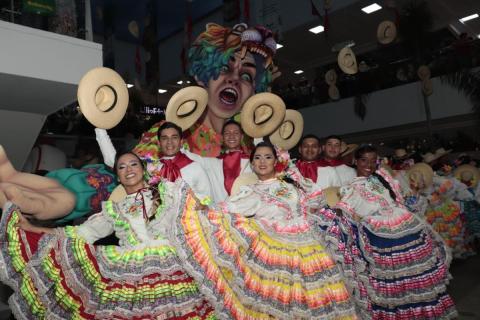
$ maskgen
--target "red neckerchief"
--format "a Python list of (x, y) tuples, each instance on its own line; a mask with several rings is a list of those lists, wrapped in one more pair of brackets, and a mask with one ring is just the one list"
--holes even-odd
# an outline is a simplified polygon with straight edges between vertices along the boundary
[(160, 176), (172, 182), (173, 182), (178, 178), (182, 176), (180, 170), (184, 167), (188, 165), (193, 162), (192, 160), (182, 153), (178, 152), (173, 159), (166, 159), (162, 158), (160, 161), (163, 165), (160, 171)]
[(229, 196), (231, 193), (231, 189), (236, 178), (240, 175), (241, 167), (241, 159), (247, 159), (250, 157), (246, 153), (241, 150), (235, 150), (221, 154), (218, 158), (223, 160), (224, 185), (225, 188)]
[(298, 160), (296, 163), (296, 165), (303, 177), (311, 179), (313, 182), (317, 182), (317, 177), (318, 179), (317, 173), (318, 173), (317, 169), (319, 165), (317, 160), (312, 161), (308, 161)]
[(325, 158), (318, 160), (318, 166), (321, 167), (335, 167), (346, 164), (340, 159), (323, 159)]

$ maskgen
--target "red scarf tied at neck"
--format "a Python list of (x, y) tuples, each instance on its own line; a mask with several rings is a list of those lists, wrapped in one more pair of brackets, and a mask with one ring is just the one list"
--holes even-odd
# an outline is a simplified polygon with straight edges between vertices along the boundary
[(163, 158), (159, 160), (163, 165), (159, 173), (161, 177), (173, 182), (178, 178), (182, 176), (180, 170), (184, 167), (188, 165), (193, 162), (192, 160), (182, 153), (178, 152), (173, 159), (165, 159)]
[(336, 167), (345, 164), (343, 160), (339, 159), (322, 159), (318, 160), (318, 166), (321, 167)]
[(221, 154), (218, 158), (223, 160), (224, 186), (228, 194), (230, 195), (233, 184), (236, 178), (240, 175), (241, 167), (241, 159), (247, 159), (249, 158), (247, 154), (240, 150), (237, 151), (233, 151)]
[(296, 165), (303, 177), (311, 179), (314, 183), (316, 183), (318, 178), (317, 173), (318, 175), (317, 167), (318, 169), (319, 164), (317, 160), (312, 161), (308, 161), (298, 160), (296, 163)]

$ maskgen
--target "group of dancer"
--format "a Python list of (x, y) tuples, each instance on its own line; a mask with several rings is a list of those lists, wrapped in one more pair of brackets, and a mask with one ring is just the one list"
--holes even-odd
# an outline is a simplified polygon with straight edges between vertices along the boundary
[[(322, 170), (312, 169), (313, 159), (294, 164), (286, 151), (292, 144), (290, 139), (301, 126), (294, 117), (271, 126), (279, 111), (277, 104), (267, 112), (269, 100), (259, 99), (250, 121), (242, 117), (242, 124), (232, 119), (250, 97), (267, 89), (276, 70), (272, 62), (276, 44), (269, 30), (238, 25), (231, 29), (210, 23), (191, 48), (191, 74), (207, 93), (206, 108), (193, 123), (181, 116), (197, 112), (178, 112), (176, 121), (163, 121), (144, 134), (138, 146), (132, 151), (117, 153), (104, 129), (96, 128), (96, 135), (107, 166), (111, 166), (122, 188), (109, 200), (105, 199), (99, 211), (80, 224), (54, 228), (40, 227), (35, 221), (69, 216), (76, 207), (75, 190), (56, 180), (15, 171), (0, 146), (0, 202), (5, 203), (0, 224), (0, 279), (15, 291), (8, 301), (17, 319), (372, 319), (448, 319), (456, 317), (455, 306), (446, 289), (449, 278), (450, 250), (441, 238), (423, 218), (408, 209), (400, 185), (386, 170), (378, 168), (378, 155), (374, 147), (364, 145), (355, 151), (356, 171), (334, 158), (342, 142), (337, 136), (327, 140), (327, 158)], [(114, 233), (119, 240), (118, 245), (95, 245), (96, 241)], [(338, 201), (327, 203), (327, 187), (339, 187)], [(255, 130), (262, 131), (263, 141), (252, 145), (247, 134), (255, 138)], [(196, 106), (202, 105), (199, 97), (187, 96), (182, 101), (196, 101)], [(285, 143), (273, 143), (275, 131)], [(307, 149), (309, 136), (299, 144)], [(188, 104), (178, 103), (177, 111)], [(182, 150), (185, 143), (190, 151)]]

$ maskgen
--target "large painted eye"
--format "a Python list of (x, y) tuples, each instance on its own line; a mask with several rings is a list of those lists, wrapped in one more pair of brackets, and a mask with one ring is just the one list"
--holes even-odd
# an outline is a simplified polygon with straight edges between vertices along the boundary
[(242, 42), (249, 41), (260, 43), (262, 42), (262, 38), (261, 33), (254, 29), (248, 29), (244, 31), (241, 36), (241, 40)]

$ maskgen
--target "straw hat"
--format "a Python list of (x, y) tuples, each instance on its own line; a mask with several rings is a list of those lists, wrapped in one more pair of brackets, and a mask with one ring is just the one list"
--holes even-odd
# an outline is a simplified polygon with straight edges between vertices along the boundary
[(283, 101), (278, 95), (266, 92), (262, 93), (256, 94), (249, 98), (244, 104), (241, 113), (241, 123), (243, 131), (249, 136), (255, 138), (260, 138), (269, 135), (277, 129), (285, 117), (286, 109), (285, 103)]
[(231, 192), (231, 196), (233, 196), (239, 193), (241, 187), (243, 186), (255, 184), (258, 180), (258, 178), (256, 174), (252, 172), (248, 172), (250, 173), (243, 173), (238, 176), (235, 180), (232, 186)]
[(407, 172), (407, 177), (408, 175), (409, 179), (414, 181), (418, 183), (420, 182), (419, 179), (423, 179), (424, 184), (425, 182), (425, 187), (429, 187), (433, 182), (433, 177), (434, 173), (432, 169), (428, 164), (424, 163), (417, 163), (412, 166)]
[(187, 130), (189, 128), (198, 120), (205, 110), (208, 102), (208, 93), (204, 88), (196, 86), (189, 86), (177, 91), (170, 99), (167, 105), (165, 113), (166, 120), (174, 123), (181, 127), (183, 131)]
[(80, 81), (77, 92), (77, 97), (81, 112), (89, 122), (97, 128), (110, 129), (114, 127), (121, 121), (125, 114), (128, 106), (129, 98), (128, 90), (124, 81), (120, 75), (113, 70), (108, 68), (100, 67), (89, 71), (84, 75)]
[(136, 38), (139, 38), (139, 28), (137, 22), (134, 20), (133, 20), (129, 22), (128, 27), (129, 32)]
[(295, 110), (289, 109), (286, 112), (285, 117), (283, 121), (277, 129), (271, 134), (269, 138), (271, 143), (276, 146), (284, 150), (289, 150), (295, 146), (299, 142), (301, 138), (303, 133), (304, 123), (303, 117), (300, 112)]
[(469, 182), (469, 187), (476, 187), (480, 179), (480, 170), (476, 167), (472, 165), (466, 164), (462, 165), (461, 165), (456, 169), (455, 170), (453, 174), (455, 178), (462, 182)]
[(340, 201), (340, 188), (338, 187), (329, 187), (322, 190), (325, 196), (327, 204), (332, 208)]
[(126, 198), (127, 194), (127, 193), (123, 185), (118, 185), (118, 186), (114, 188), (108, 199), (109, 200), (115, 202), (119, 202)]
[(335, 70), (333, 69), (331, 69), (327, 71), (325, 75), (325, 82), (329, 85), (334, 85), (336, 83), (337, 79), (337, 75)]
[(341, 49), (338, 55), (337, 60), (339, 66), (342, 71), (348, 74), (355, 74), (358, 72), (358, 68), (355, 54), (354, 53), (349, 47), (343, 47), (345, 48)]
[(392, 22), (387, 20), (380, 23), (377, 29), (377, 40), (382, 44), (388, 44), (394, 41), (397, 35), (397, 29), (395, 23)]
[(430, 96), (433, 92), (433, 84), (431, 80), (432, 79), (426, 79), (422, 81), (422, 91), (425, 96)]
[(423, 162), (428, 163), (429, 163), (451, 152), (453, 150), (446, 150), (443, 148), (438, 148), (434, 153), (428, 152), (426, 154), (422, 155), (423, 161)]
[(358, 145), (356, 144), (347, 144), (343, 141), (342, 140), (341, 145), (340, 157), (343, 157), (355, 151), (358, 147)]
[(425, 65), (422, 65), (418, 68), (417, 73), (418, 77), (422, 80), (429, 79), (431, 77), (431, 73), (429, 67)]
[(414, 153), (407, 153), (407, 151), (403, 148), (397, 148), (399, 149), (395, 149), (394, 152), (393, 158), (398, 160), (402, 160), (407, 158), (413, 154)]
[(328, 93), (329, 97), (333, 100), (339, 100), (340, 98), (340, 94), (338, 89), (335, 84), (331, 84), (328, 89)]

